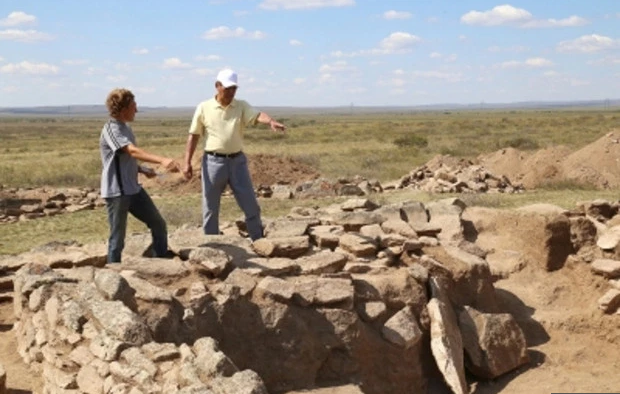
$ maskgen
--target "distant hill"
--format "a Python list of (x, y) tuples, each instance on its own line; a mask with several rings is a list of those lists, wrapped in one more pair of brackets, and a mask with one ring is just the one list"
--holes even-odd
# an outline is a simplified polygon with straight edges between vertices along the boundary
[[(263, 107), (256, 107), (270, 113), (282, 115), (305, 114), (351, 114), (409, 112), (422, 111), (448, 111), (508, 109), (566, 109), (609, 108), (620, 107), (620, 99), (612, 99), (610, 100), (594, 100), (553, 102), (535, 101), (508, 103), (494, 103), (460, 104), (448, 103), (411, 106), (357, 106), (313, 107), (281, 107), (277, 106)], [(22, 115), (63, 116), (107, 116), (107, 111), (104, 105), (71, 105), (66, 106), (14, 107), (0, 107), (0, 116)], [(149, 107), (139, 106), (140, 116), (176, 117), (187, 117), (193, 114), (195, 107)]]

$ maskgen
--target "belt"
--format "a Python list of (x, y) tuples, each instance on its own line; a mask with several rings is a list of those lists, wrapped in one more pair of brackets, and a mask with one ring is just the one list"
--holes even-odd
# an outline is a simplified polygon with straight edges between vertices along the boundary
[(241, 151), (227, 154), (219, 153), (212, 151), (206, 151), (204, 152), (208, 155), (211, 155), (216, 157), (233, 158), (241, 154), (243, 152)]

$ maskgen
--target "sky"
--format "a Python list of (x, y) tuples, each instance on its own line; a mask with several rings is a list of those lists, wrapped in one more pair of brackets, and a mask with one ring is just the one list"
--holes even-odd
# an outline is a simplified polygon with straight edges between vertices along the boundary
[(171, 0), (95, 1), (61, 0), (1, 0), (0, 5), (0, 107), (86, 105), (103, 104), (108, 91), (119, 86), (133, 90), (139, 106), (193, 106), (213, 96), (215, 77), (220, 69), (231, 68), (239, 74), (238, 97), (255, 106), (286, 106), (301, 107), (425, 105), (451, 103), (459, 104), (620, 99), (620, 0), (514, 0), (508, 3), (483, 0)]

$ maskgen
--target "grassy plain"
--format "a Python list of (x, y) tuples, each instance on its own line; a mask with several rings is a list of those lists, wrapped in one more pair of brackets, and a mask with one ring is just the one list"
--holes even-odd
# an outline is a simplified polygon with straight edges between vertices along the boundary
[[(317, 115), (273, 114), (290, 128), (286, 135), (279, 135), (261, 127), (246, 131), (246, 152), (289, 156), (313, 166), (324, 176), (330, 178), (359, 175), (384, 181), (396, 179), (438, 154), (449, 154), (470, 159), (509, 146), (524, 150), (532, 150), (555, 145), (564, 145), (576, 149), (589, 144), (615, 128), (620, 128), (620, 110), (573, 110), (524, 110), (452, 111)], [(83, 186), (98, 187), (100, 168), (98, 147), (99, 133), (106, 118), (86, 117), (82, 118), (27, 116), (23, 117), (0, 117), (0, 184), (6, 187), (69, 186)], [(104, 240), (107, 235), (107, 226), (103, 209), (0, 226), (0, 253), (18, 253), (52, 240), (74, 239), (80, 242)], [(151, 115), (136, 119), (132, 126), (141, 147), (163, 155), (182, 158), (190, 116), (161, 118)], [(471, 205), (509, 207), (534, 202), (549, 202), (570, 208), (577, 201), (598, 198), (617, 199), (614, 191), (583, 190), (567, 192), (568, 184), (518, 195), (494, 195), (462, 196)], [(200, 220), (200, 196), (196, 195), (160, 194), (156, 201), (171, 228), (185, 223), (198, 224)], [(264, 199), (261, 204), (265, 217), (276, 217), (287, 213), (292, 206), (326, 204), (333, 201), (297, 200), (279, 201)], [(423, 201), (447, 197), (404, 191), (400, 193), (378, 195), (375, 199), (381, 203), (411, 199)], [(233, 199), (225, 199), (222, 211), (223, 221), (239, 217), (240, 213)], [(146, 230), (140, 223), (130, 220), (129, 232)]]

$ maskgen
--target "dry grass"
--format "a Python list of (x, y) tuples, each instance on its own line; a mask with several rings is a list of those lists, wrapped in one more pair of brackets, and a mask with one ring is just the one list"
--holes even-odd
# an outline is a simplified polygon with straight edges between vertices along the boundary
[[(287, 135), (274, 134), (262, 127), (246, 132), (246, 152), (290, 156), (313, 166), (326, 177), (361, 175), (383, 181), (396, 179), (440, 153), (470, 158), (508, 146), (524, 149), (533, 149), (562, 144), (574, 149), (585, 146), (620, 125), (620, 112), (596, 110), (589, 111), (561, 111), (430, 112), (393, 114), (316, 116), (312, 115), (279, 117), (289, 128)], [(105, 119), (91, 119), (32, 118), (0, 118), (0, 184), (16, 187), (55, 186), (98, 186), (100, 169), (98, 142), (100, 131)], [(0, 226), (0, 253), (18, 253), (50, 241), (75, 240), (79, 242), (104, 241), (108, 232), (105, 210), (99, 210), (52, 217)], [(459, 195), (468, 205), (508, 208), (538, 202), (547, 202), (570, 209), (579, 201), (601, 198), (611, 200), (617, 199), (617, 191), (595, 191), (587, 185), (551, 184), (539, 190), (513, 195)], [(159, 154), (182, 158), (190, 118), (168, 118), (164, 120), (146, 116), (132, 124), (140, 146)], [(183, 195), (165, 194), (156, 197), (156, 202), (171, 229), (186, 223), (199, 225), (201, 218), (199, 193)], [(335, 198), (322, 200), (260, 200), (265, 218), (275, 218), (288, 213), (293, 206), (325, 205), (342, 199)], [(376, 202), (385, 203), (409, 200), (427, 201), (451, 196), (446, 195), (436, 196), (408, 190), (372, 196)], [(242, 215), (233, 198), (223, 198), (222, 220), (238, 220)], [(128, 231), (146, 231), (145, 226), (131, 218)]]
[[(609, 131), (620, 126), (620, 112), (596, 110), (588, 111), (553, 111), (420, 112), (397, 114), (300, 116), (279, 117), (290, 128), (286, 135), (272, 133), (263, 126), (246, 132), (246, 152), (251, 153), (264, 153), (290, 156), (312, 164), (326, 177), (361, 175), (383, 181), (395, 179), (440, 153), (469, 158), (510, 146), (527, 150), (561, 144), (573, 148), (579, 148), (597, 139)], [(105, 118), (32, 118), (0, 118), (0, 184), (15, 186), (98, 186), (100, 167), (98, 144), (99, 134)], [(133, 127), (140, 146), (159, 154), (182, 158), (190, 118), (170, 118), (163, 120), (151, 117), (146, 117), (135, 121)]]

